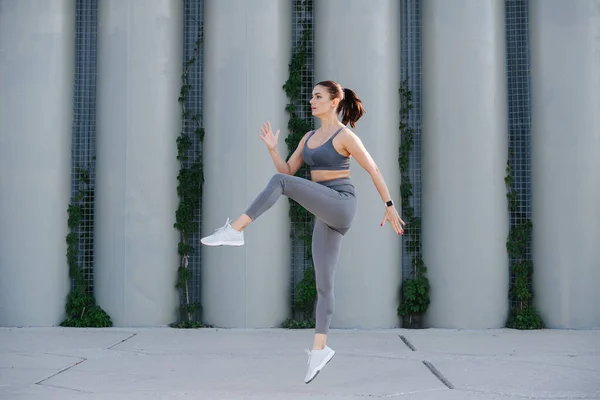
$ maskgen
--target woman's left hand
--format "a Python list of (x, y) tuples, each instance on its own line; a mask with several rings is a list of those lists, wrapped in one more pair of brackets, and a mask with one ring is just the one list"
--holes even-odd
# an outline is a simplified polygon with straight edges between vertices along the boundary
[(394, 205), (387, 207), (385, 212), (383, 222), (382, 220), (381, 226), (384, 226), (386, 222), (390, 223), (396, 233), (402, 235), (404, 232), (403, 225), (406, 226), (406, 224), (400, 217)]

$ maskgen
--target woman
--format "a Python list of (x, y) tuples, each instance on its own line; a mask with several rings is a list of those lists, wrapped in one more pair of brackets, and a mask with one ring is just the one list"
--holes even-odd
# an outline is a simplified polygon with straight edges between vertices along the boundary
[[(334, 275), (340, 252), (342, 238), (349, 229), (356, 212), (357, 204), (354, 186), (351, 181), (349, 163), (352, 156), (369, 174), (385, 205), (382, 227), (388, 221), (397, 234), (402, 234), (405, 223), (399, 216), (380, 171), (358, 137), (345, 126), (349, 123), (352, 129), (365, 111), (360, 100), (352, 90), (342, 87), (334, 81), (322, 81), (314, 87), (310, 102), (313, 116), (320, 118), (321, 127), (304, 135), (295, 151), (286, 163), (276, 149), (280, 130), (273, 134), (268, 120), (262, 127), (260, 137), (266, 145), (278, 172), (245, 212), (231, 224), (228, 218), (225, 225), (213, 234), (200, 240), (204, 245), (213, 246), (227, 245), (240, 246), (244, 244), (243, 230), (253, 221), (275, 204), (282, 194), (292, 199), (316, 216), (312, 242), (313, 261), (317, 288), (316, 327), (313, 348), (309, 352), (308, 371), (305, 377), (305, 383), (309, 383), (331, 359), (335, 353), (326, 343), (327, 335), (334, 307)], [(310, 168), (311, 180), (294, 176), (304, 161)], [(337, 119), (341, 113), (342, 123)]]

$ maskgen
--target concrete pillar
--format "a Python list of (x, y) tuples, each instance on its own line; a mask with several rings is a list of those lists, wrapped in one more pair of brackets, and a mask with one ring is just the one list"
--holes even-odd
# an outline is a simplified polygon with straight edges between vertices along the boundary
[[(400, 98), (398, 92), (400, 85), (400, 13), (399, 2), (394, 0), (329, 0), (315, 2), (315, 48), (316, 82), (331, 79), (355, 91), (362, 100), (367, 112), (352, 130), (359, 136), (381, 170), (393, 199), (400, 204), (400, 172), (397, 159), (400, 140), (399, 119)], [(400, 321), (396, 310), (399, 303), (399, 289), (401, 282), (401, 239), (390, 226), (379, 227), (385, 211), (385, 206), (370, 177), (358, 163), (352, 160), (352, 178), (356, 187), (359, 207), (352, 229), (345, 235), (335, 281), (335, 311), (332, 320), (332, 328), (388, 328), (400, 326)]]
[(0, 326), (49, 326), (59, 324), (64, 318), (66, 297), (70, 289), (66, 256), (67, 212), (70, 195), (70, 152), (74, 63), (74, 41), (75, 5), (73, 0), (0, 0)]
[[(258, 136), (263, 122), (269, 119), (274, 130), (280, 129), (279, 152), (285, 158), (287, 151), (285, 141), (288, 117), (284, 109), (288, 101), (282, 87), (288, 76), (288, 65), (291, 55), (291, 13), (289, 0), (205, 0), (204, 49), (204, 109), (205, 135), (203, 150), (205, 182), (203, 193), (202, 233), (206, 236), (225, 223), (227, 218), (235, 219), (244, 211), (277, 171), (265, 146)], [(215, 326), (248, 328), (277, 327), (288, 317), (290, 306), (290, 228), (287, 198), (282, 197), (278, 203), (250, 225), (245, 232), (245, 247), (204, 247), (202, 267), (202, 299), (204, 321)]]
[(178, 235), (173, 225), (178, 201), (176, 191), (178, 170), (176, 140), (180, 129), (181, 113), (178, 100), (181, 84), (182, 56), (182, 1), (138, 1), (104, 0), (99, 2), (98, 19), (97, 139), (96, 238), (96, 294), (98, 302), (111, 316), (116, 326), (151, 326), (165, 324), (175, 321), (178, 302), (175, 286), (178, 261), (177, 249)]
[(572, 2), (557, 0), (531, 0), (530, 7), (532, 94), (532, 168), (534, 292), (537, 307), (546, 325), (551, 328), (587, 328), (600, 326), (600, 293), (597, 287), (600, 280), (600, 210), (600, 162), (598, 155), (600, 146), (600, 0), (580, 0)]
[(507, 157), (507, 120), (505, 58), (504, 2), (495, 0), (424, 0), (422, 12), (423, 127), (422, 202), (422, 246), (431, 286), (431, 301), (425, 324), (432, 327), (474, 329), (504, 327), (508, 314), (508, 257), (505, 245), (508, 232), (508, 210), (504, 180)]

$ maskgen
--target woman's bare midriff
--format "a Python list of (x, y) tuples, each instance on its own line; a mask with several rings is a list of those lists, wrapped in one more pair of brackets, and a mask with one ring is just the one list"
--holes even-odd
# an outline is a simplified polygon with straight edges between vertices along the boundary
[(350, 178), (350, 170), (340, 170), (336, 171), (326, 170), (317, 170), (315, 171), (311, 171), (311, 179), (316, 182), (325, 181), (336, 179), (345, 178)]

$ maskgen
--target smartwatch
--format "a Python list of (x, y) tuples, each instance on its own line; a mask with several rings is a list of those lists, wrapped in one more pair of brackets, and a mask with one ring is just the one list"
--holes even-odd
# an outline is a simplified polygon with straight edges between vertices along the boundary
[(394, 204), (392, 200), (390, 200), (385, 203), (387, 207), (393, 206)]

